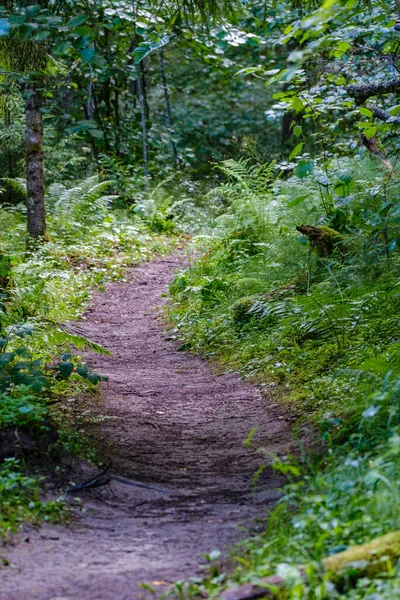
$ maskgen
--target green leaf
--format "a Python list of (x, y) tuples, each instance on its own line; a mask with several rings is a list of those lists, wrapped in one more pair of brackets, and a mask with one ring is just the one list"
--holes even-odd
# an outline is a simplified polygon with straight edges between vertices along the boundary
[(11, 262), (9, 257), (4, 255), (0, 254), (0, 277), (3, 278), (7, 277), (7, 276), (11, 275)]
[(324, 172), (317, 170), (313, 173), (315, 181), (321, 185), (326, 186), (326, 187), (332, 184), (331, 183), (331, 182), (327, 175)]
[(296, 176), (300, 179), (304, 179), (312, 173), (314, 166), (314, 161), (312, 160), (301, 160), (297, 166), (295, 170), (295, 172)]
[(143, 42), (134, 50), (133, 54), (134, 60), (134, 64), (136, 65), (138, 64), (151, 53), (156, 50), (164, 46), (168, 43), (170, 39), (168, 35), (165, 35), (157, 41), (153, 42)]
[(293, 135), (294, 133), (295, 137), (299, 137), (302, 133), (303, 129), (302, 126), (298, 125), (295, 125), (293, 128)]
[(88, 63), (92, 62), (94, 58), (95, 54), (95, 50), (94, 46), (90, 46), (80, 51), (80, 54), (83, 60)]
[(343, 171), (338, 174), (338, 181), (335, 182), (334, 187), (335, 193), (342, 197), (345, 197), (350, 194), (353, 190), (355, 186), (354, 179), (351, 173), (347, 171)]
[(25, 13), (27, 17), (32, 18), (36, 17), (39, 13), (41, 9), (41, 6), (38, 4), (34, 5), (30, 5), (25, 8)]
[(0, 354), (0, 368), (3, 367), (11, 362), (15, 357), (15, 353), (11, 352), (8, 352)]
[(82, 15), (84, 14), (80, 15), (79, 15), (71, 19), (67, 24), (68, 27), (71, 28), (75, 28), (84, 23), (87, 19), (86, 15)]
[(87, 377), (87, 380), (94, 385), (96, 385), (99, 383), (100, 379), (100, 378), (97, 374), (93, 373), (89, 373)]
[(290, 207), (294, 207), (299, 205), (307, 199), (310, 195), (309, 192), (308, 194), (302, 195), (289, 202), (288, 205)]
[(74, 365), (70, 362), (61, 362), (59, 366), (59, 368), (60, 374), (62, 379), (68, 379), (72, 373), (73, 371)]
[(300, 112), (304, 109), (304, 105), (300, 98), (297, 96), (293, 96), (292, 99), (292, 106), (294, 111), (296, 112)]
[(367, 139), (371, 139), (372, 138), (376, 135), (377, 129), (377, 128), (378, 127), (374, 126), (366, 129), (365, 128), (363, 132)]
[(90, 36), (92, 33), (92, 29), (87, 25), (81, 25), (74, 29), (74, 34), (76, 34), (82, 36)]
[(360, 113), (364, 116), (368, 117), (372, 117), (373, 115), (372, 111), (364, 107), (360, 107), (359, 110)]
[(11, 27), (9, 20), (6, 18), (1, 18), (0, 21), (0, 36), (7, 35), (8, 35), (9, 32)]
[(21, 15), (10, 15), (9, 20), (9, 22), (13, 25), (22, 25), (25, 21), (25, 17)]
[(78, 366), (77, 368), (76, 366), (76, 371), (82, 378), (87, 379), (89, 374), (88, 369), (86, 366)]
[(291, 160), (300, 154), (303, 148), (304, 144), (305, 143), (301, 142), (300, 143), (296, 145), (292, 152), (291, 152), (289, 156), (289, 160)]

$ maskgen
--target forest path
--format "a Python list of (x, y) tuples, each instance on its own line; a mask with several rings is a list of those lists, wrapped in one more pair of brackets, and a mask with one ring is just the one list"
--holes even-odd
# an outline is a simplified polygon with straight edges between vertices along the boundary
[[(264, 462), (256, 448), (262, 446), (273, 452), (286, 452), (290, 440), (289, 429), (280, 410), (254, 386), (244, 383), (237, 374), (215, 375), (207, 361), (178, 352), (174, 344), (166, 341), (157, 312), (168, 285), (181, 260), (178, 256), (144, 264), (128, 272), (129, 281), (110, 284), (103, 293), (97, 295), (81, 326), (88, 337), (108, 347), (114, 356), (88, 356), (88, 364), (110, 378), (102, 387), (101, 398), (90, 398), (88, 407), (98, 419), (91, 432), (103, 450), (106, 462), (112, 460), (112, 472), (167, 490), (170, 494), (134, 487), (114, 480), (107, 486), (76, 493), (84, 502), (85, 512), (78, 512), (72, 525), (45, 525), (39, 529), (25, 528), (12, 544), (0, 549), (0, 556), (7, 558), (11, 566), (0, 569), (0, 600), (135, 600), (152, 596), (139, 585), (146, 581), (160, 594), (172, 581), (199, 574), (200, 554), (224, 549), (240, 537), (239, 524), (249, 527), (256, 517), (265, 517), (266, 509), (277, 499), (279, 482), (269, 467), (265, 470), (254, 493), (250, 488), (255, 470)], [(244, 448), (243, 443), (253, 426), (258, 428), (250, 448)]]

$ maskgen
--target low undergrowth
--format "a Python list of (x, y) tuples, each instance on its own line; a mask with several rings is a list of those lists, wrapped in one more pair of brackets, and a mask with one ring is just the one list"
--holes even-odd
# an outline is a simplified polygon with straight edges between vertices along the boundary
[[(60, 518), (69, 512), (62, 499), (45, 500), (44, 481), (33, 465), (40, 464), (41, 456), (57, 450), (94, 459), (95, 451), (87, 441), (82, 427), (90, 415), (84, 414), (79, 399), (83, 392), (93, 394), (102, 376), (88, 369), (81, 355), (85, 349), (106, 354), (107, 349), (83, 337), (77, 324), (70, 321), (79, 320), (95, 289), (100, 290), (108, 280), (124, 279), (125, 268), (148, 259), (155, 253), (165, 253), (175, 246), (179, 237), (170, 235), (175, 227), (170, 219), (165, 219), (154, 200), (151, 218), (137, 213), (129, 207), (118, 209), (118, 196), (106, 194), (111, 184), (94, 176), (73, 185), (51, 184), (47, 192), (48, 238), (33, 247), (26, 245), (26, 221), (24, 205), (0, 208), (0, 460), (4, 460), (0, 468), (0, 536), (17, 530), (22, 521)], [(23, 195), (24, 181), (10, 182)], [(157, 216), (157, 228), (152, 222)]]
[(320, 457), (306, 456), (299, 462), (290, 457), (275, 458), (275, 467), (290, 477), (264, 535), (250, 539), (235, 551), (233, 574), (228, 576), (212, 566), (209, 579), (176, 586), (182, 598), (202, 594), (216, 598), (226, 584), (247, 582), (285, 569), (292, 584), (289, 598), (358, 598), (391, 599), (400, 582), (396, 572), (384, 566), (382, 577), (350, 582), (343, 590), (316, 576), (308, 587), (293, 566), (309, 563), (354, 544), (361, 543), (400, 527), (399, 493), (400, 345), (399, 332), (400, 275), (398, 207), (395, 200), (399, 177), (393, 171), (389, 176), (371, 159), (361, 156), (357, 161), (335, 160), (322, 176), (318, 169), (282, 182), (274, 176), (274, 167), (243, 161), (226, 161), (221, 165), (227, 181), (212, 192), (209, 199), (222, 198), (227, 209), (215, 222), (211, 235), (197, 237), (198, 260), (175, 278), (171, 286), (171, 302), (167, 315), (172, 333), (185, 349), (214, 359), (222, 368), (239, 370), (244, 377), (257, 381), (266, 392), (283, 403), (289, 417), (301, 430), (302, 422), (311, 420), (321, 432), (324, 449)]

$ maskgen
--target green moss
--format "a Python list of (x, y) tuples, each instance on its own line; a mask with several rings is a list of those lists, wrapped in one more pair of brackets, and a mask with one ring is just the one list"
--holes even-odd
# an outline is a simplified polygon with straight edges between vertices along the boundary
[(237, 323), (247, 321), (251, 319), (251, 314), (249, 314), (249, 311), (252, 307), (254, 305), (255, 299), (254, 297), (244, 297), (246, 298), (241, 298), (236, 301), (233, 306), (233, 310), (232, 315), (233, 321)]

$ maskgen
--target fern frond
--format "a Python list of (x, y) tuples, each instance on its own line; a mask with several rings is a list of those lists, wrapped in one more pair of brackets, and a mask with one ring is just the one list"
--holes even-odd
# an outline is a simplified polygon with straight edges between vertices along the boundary
[(53, 321), (49, 321), (57, 327), (51, 329), (48, 333), (47, 336), (51, 343), (58, 345), (70, 344), (81, 350), (88, 350), (99, 354), (111, 356), (111, 352), (103, 346), (79, 334), (67, 330), (67, 326)]
[(20, 194), (24, 197), (28, 196), (27, 195), (26, 179), (22, 178), (11, 178), (5, 177), (0, 179), (0, 181), (4, 182), (11, 188), (16, 192)]

